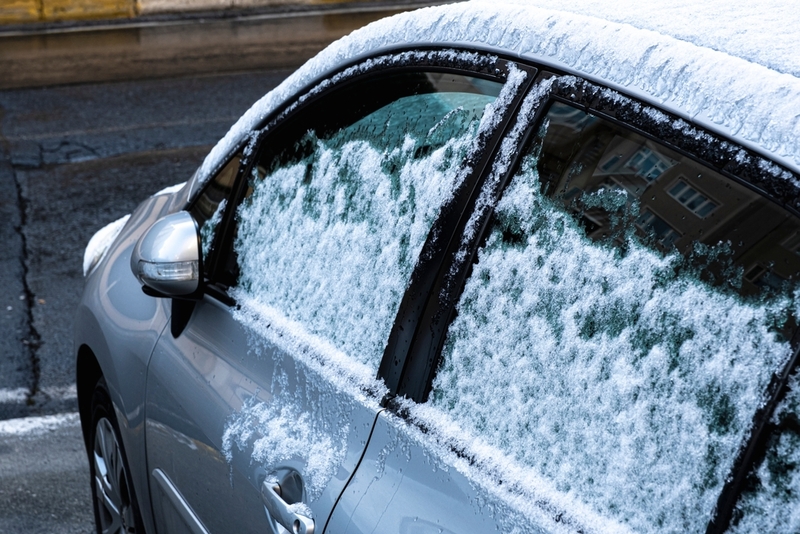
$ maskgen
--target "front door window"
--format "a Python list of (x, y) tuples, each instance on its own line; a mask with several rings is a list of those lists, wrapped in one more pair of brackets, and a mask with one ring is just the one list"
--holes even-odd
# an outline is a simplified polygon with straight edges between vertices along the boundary
[(356, 362), (366, 365), (374, 377), (401, 299), (421, 249), (440, 210), (469, 171), (465, 162), (472, 154), (483, 116), (490, 111), (502, 84), (441, 71), (396, 74), (351, 85), (321, 101), (266, 138), (250, 179), (250, 192), (237, 211), (238, 233), (234, 246), (240, 268), (237, 296), (240, 302), (267, 305)]

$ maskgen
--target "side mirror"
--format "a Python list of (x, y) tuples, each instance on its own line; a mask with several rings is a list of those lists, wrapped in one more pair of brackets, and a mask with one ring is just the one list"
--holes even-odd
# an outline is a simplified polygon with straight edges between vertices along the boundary
[(145, 293), (155, 296), (166, 297), (185, 297), (196, 293), (200, 287), (200, 266), (201, 250), (199, 229), (192, 216), (188, 212), (182, 211), (164, 217), (155, 222), (138, 240), (131, 255), (131, 268), (134, 274), (144, 286)]

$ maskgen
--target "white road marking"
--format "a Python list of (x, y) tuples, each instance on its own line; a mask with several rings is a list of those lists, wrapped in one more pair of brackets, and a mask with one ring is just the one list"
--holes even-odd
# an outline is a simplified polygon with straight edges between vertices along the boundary
[(0, 403), (21, 403), (26, 401), (28, 392), (29, 390), (26, 388), (18, 388), (14, 389), (2, 388), (0, 391)]
[(79, 413), (65, 413), (53, 415), (21, 418), (0, 421), (0, 437), (10, 436), (33, 435), (37, 435), (63, 427), (75, 425), (79, 424)]
[(77, 391), (75, 383), (68, 386), (46, 387), (41, 389), (40, 392), (51, 399), (56, 400), (70, 400), (77, 399)]
[[(73, 384), (68, 386), (46, 387), (39, 390), (39, 394), (41, 394), (52, 400), (61, 401), (73, 400), (77, 398), (77, 393), (76, 386)], [(0, 404), (7, 403), (23, 403), (27, 401), (29, 390), (26, 388), (0, 388)]]

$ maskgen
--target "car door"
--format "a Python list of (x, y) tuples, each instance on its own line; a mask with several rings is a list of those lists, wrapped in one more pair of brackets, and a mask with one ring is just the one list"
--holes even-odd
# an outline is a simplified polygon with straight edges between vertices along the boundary
[(323, 532), (331, 510), (359, 462), (388, 389), (376, 376), (390, 330), (409, 281), (425, 262), (424, 247), (441, 239), (432, 228), (440, 213), (448, 210), (485, 158), (486, 147), (523, 76), (518, 73), (503, 97), (504, 70), (496, 57), (474, 54), (462, 57), (450, 50), (387, 55), (353, 66), (314, 87), (269, 120), (251, 145), (228, 163), (241, 168), (232, 187), (214, 179), (191, 210), (201, 227), (207, 284), (203, 299), (192, 303), (173, 300), (172, 330), (162, 335), (149, 365), (146, 408), (148, 469), (156, 523), (160, 532), (283, 532), (281, 525), (302, 530), (313, 522), (314, 532)]
[[(727, 529), (733, 514), (734, 531), (781, 530), (794, 520), (768, 510), (777, 503), (796, 504), (792, 445), (796, 439), (795, 338), (800, 228), (796, 186), (758, 156), (612, 91), (569, 77), (544, 73), (523, 104), (507, 142), (520, 148), (517, 158), (497, 158), (483, 193), (491, 208), (480, 202), (466, 228), (481, 228), (482, 232), (465, 232), (452, 264), (442, 269), (423, 316), (440, 320), (422, 325), (403, 365), (415, 373), (399, 377), (399, 394), (380, 415), (366, 454), (331, 518), (332, 532), (362, 533), (521, 532), (715, 532)], [(754, 468), (760, 487), (746, 489), (743, 479)], [(759, 467), (758, 450), (769, 444), (766, 463)], [(786, 395), (776, 418), (771, 418), (778, 400)]]

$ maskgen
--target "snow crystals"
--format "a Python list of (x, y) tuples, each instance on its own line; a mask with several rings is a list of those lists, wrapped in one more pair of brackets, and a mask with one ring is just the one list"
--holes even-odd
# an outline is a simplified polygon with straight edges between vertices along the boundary
[[(448, 420), (462, 429), (464, 453), (480, 456), (482, 443), (502, 451), (509, 461), (508, 470), (529, 473), (532, 484), (520, 483), (521, 491), (540, 495), (547, 479), (555, 492), (581, 500), (600, 515), (613, 519), (639, 532), (680, 532), (704, 530), (723, 484), (760, 404), (772, 373), (780, 369), (790, 355), (789, 343), (778, 340), (773, 329), (775, 318), (792, 306), (785, 298), (762, 302), (716, 291), (688, 275), (675, 274), (681, 258), (677, 253), (662, 255), (629, 238), (625, 254), (589, 240), (571, 216), (541, 194), (536, 168), (528, 167), (513, 180), (496, 210), (498, 221), (479, 255), (458, 307), (458, 315), (450, 329), (428, 407), (417, 415), (426, 427), (442, 426)], [(522, 236), (522, 242), (506, 241), (506, 233)]]
[[(361, 363), (377, 369), (392, 324), (415, 262), (438, 212), (464, 177), (463, 163), (472, 148), (483, 112), (494, 97), (463, 93), (435, 93), (403, 98), (324, 141), (311, 134), (299, 142), (313, 148), (309, 156), (254, 178), (254, 192), (238, 209), (239, 231), (235, 246), (241, 267), (240, 288), (252, 298), (280, 310)], [(379, 138), (388, 146), (377, 146), (361, 134), (392, 124)], [(407, 128), (395, 125), (407, 116), (414, 117)]]

